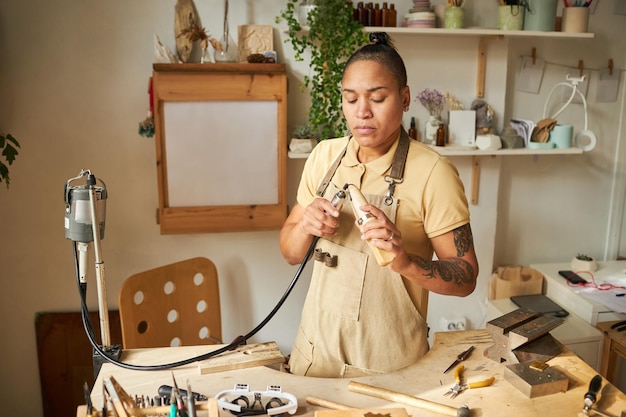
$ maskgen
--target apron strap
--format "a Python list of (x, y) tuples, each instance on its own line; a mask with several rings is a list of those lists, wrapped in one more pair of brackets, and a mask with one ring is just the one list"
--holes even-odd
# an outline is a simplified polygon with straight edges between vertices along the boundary
[(400, 140), (394, 156), (390, 175), (385, 175), (384, 180), (389, 183), (388, 189), (383, 202), (389, 207), (393, 202), (393, 196), (395, 189), (395, 185), (403, 182), (403, 178), (404, 170), (409, 148), (410, 139), (405, 129), (401, 126)]
[(347, 150), (350, 140), (353, 136), (349, 136), (346, 146), (331, 166), (317, 189), (316, 194), (319, 197), (323, 197), (326, 190), (333, 176), (341, 162)]

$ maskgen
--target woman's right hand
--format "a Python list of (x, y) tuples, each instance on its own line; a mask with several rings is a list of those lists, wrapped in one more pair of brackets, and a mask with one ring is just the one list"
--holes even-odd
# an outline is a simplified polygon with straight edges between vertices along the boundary
[(339, 215), (339, 211), (333, 206), (329, 200), (322, 198), (316, 198), (311, 204), (306, 207), (298, 226), (306, 233), (315, 236), (324, 237), (328, 237), (336, 235), (339, 224), (337, 218)]

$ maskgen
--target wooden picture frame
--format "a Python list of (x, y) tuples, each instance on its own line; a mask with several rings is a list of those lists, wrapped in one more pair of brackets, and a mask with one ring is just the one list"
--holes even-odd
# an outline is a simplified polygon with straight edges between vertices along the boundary
[(159, 203), (158, 215), (161, 234), (247, 231), (280, 229), (287, 215), (286, 192), (286, 160), (287, 80), (285, 64), (153, 64), (153, 91)]

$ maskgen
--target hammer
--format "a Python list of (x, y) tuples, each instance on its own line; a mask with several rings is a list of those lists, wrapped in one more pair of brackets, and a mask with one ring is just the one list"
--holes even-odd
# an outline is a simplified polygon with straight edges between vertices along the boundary
[(465, 405), (457, 409), (448, 405), (432, 402), (427, 400), (377, 387), (364, 384), (354, 381), (350, 381), (348, 385), (348, 390), (354, 392), (363, 394), (423, 409), (444, 415), (454, 417), (470, 417), (470, 408)]

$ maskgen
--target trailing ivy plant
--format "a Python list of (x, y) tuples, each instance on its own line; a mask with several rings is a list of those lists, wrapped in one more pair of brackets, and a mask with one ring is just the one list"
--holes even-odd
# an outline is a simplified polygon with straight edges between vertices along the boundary
[(9, 188), (10, 181), (8, 165), (12, 165), (13, 162), (18, 154), (17, 148), (21, 148), (19, 143), (10, 133), (5, 135), (0, 135), (0, 150), (2, 150), (0, 161), (0, 182), (5, 181), (7, 188)]
[(315, 2), (316, 7), (312, 8), (307, 17), (308, 31), (303, 29), (298, 19), (298, 0), (287, 0), (286, 8), (275, 18), (277, 23), (284, 19), (288, 27), (288, 38), (284, 41), (291, 44), (294, 50), (296, 61), (304, 61), (304, 54), (308, 49), (311, 59), (310, 65), (311, 73), (304, 76), (304, 83), (301, 88), (310, 88), (311, 104), (308, 114), (308, 124), (319, 132), (319, 136), (323, 139), (341, 136), (347, 133), (347, 125), (342, 114), (340, 84), (345, 62), (353, 52), (368, 40), (361, 24), (353, 19), (353, 9), (352, 2), (344, 0), (323, 0)]

